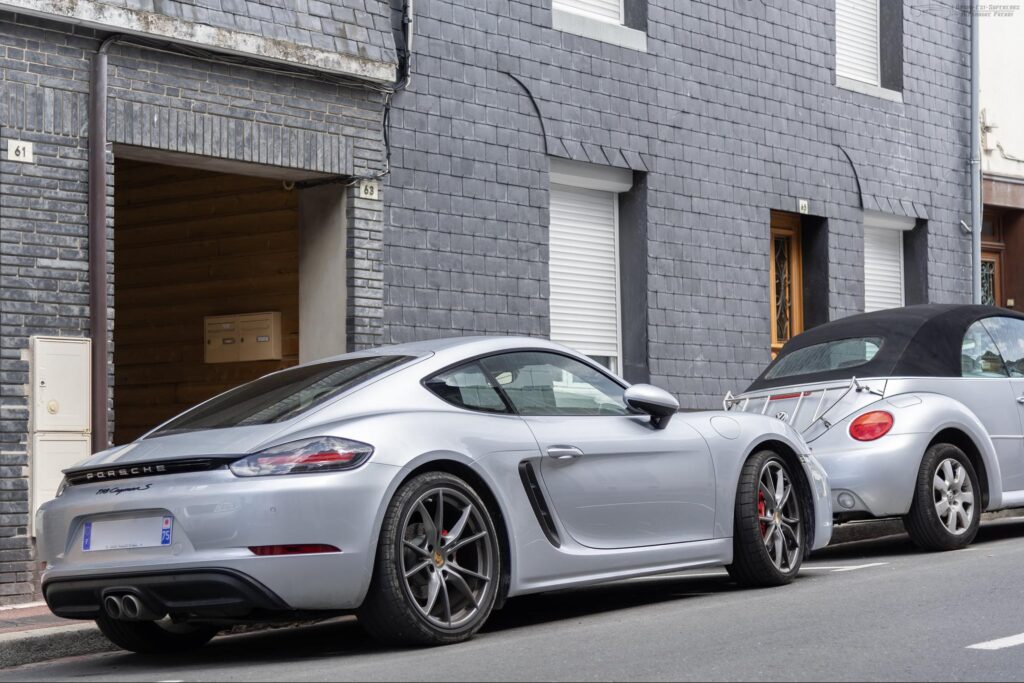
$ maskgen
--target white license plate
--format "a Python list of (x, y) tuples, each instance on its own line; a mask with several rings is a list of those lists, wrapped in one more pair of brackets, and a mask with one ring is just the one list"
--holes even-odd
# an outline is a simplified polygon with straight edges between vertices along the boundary
[(98, 551), (153, 547), (170, 546), (172, 538), (173, 520), (169, 515), (164, 517), (149, 517), (90, 522), (85, 523), (82, 546), (84, 551)]

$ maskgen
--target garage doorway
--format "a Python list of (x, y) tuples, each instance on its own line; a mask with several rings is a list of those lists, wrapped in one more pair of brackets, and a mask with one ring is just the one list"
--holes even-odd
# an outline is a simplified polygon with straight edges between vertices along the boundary
[[(295, 365), (299, 361), (300, 271), (300, 190), (279, 178), (256, 177), (117, 157), (115, 166), (114, 293), (114, 444), (125, 444), (170, 417), (214, 395), (275, 370)], [(274, 359), (208, 363), (205, 354), (208, 338), (204, 320), (207, 316), (228, 316), (252, 313), (279, 313), (280, 352)]]

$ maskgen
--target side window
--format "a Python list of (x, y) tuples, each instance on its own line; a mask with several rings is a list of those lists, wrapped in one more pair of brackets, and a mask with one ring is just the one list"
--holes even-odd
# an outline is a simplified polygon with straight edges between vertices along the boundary
[(521, 352), (487, 358), (482, 363), (504, 392), (519, 414), (526, 416), (586, 416), (605, 415), (616, 416), (629, 414), (623, 398), (624, 389), (600, 372), (583, 363), (561, 355), (542, 352)]
[(963, 377), (1003, 378), (1008, 377), (1003, 358), (982, 320), (971, 326), (963, 340), (961, 360)]
[(448, 403), (471, 410), (495, 413), (508, 413), (507, 408), (499, 393), (488, 378), (479, 364), (474, 362), (442, 373), (426, 380), (425, 385), (429, 390)]
[(1024, 378), (1024, 320), (1001, 317), (995, 317), (984, 320), (984, 325), (995, 340), (996, 344), (1004, 359), (1006, 368), (1012, 377), (1019, 378)]

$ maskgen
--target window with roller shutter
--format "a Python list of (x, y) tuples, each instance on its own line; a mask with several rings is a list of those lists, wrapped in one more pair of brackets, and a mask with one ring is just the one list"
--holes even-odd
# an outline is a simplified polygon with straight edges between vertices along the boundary
[(895, 308), (904, 306), (906, 301), (905, 284), (904, 233), (914, 227), (914, 220), (895, 216), (879, 215), (867, 215), (864, 221), (864, 278), (865, 312)]
[(895, 92), (903, 91), (903, 0), (836, 0), (836, 69), (837, 83), (846, 86), (859, 83), (872, 87)]
[(560, 185), (551, 185), (549, 267), (551, 339), (591, 357), (615, 371), (619, 369), (621, 353), (618, 247), (618, 195), (612, 192)]
[(618, 24), (624, 23), (624, 14), (623, 0), (554, 0), (553, 8), (587, 16)]

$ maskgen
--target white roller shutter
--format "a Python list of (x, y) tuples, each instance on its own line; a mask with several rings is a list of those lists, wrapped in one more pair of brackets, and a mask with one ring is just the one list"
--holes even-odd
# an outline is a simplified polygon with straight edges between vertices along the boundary
[(836, 0), (836, 70), (838, 76), (853, 79), (875, 85), (880, 85), (879, 66), (879, 0)]
[(624, 22), (622, 0), (554, 0), (553, 8), (593, 17), (620, 24)]
[(551, 339), (590, 356), (612, 358), (612, 369), (617, 369), (620, 350), (618, 243), (618, 196), (613, 192), (589, 190), (552, 184), (550, 196), (550, 305)]
[(896, 229), (864, 225), (864, 270), (865, 312), (901, 307), (904, 305), (904, 278), (903, 231)]

